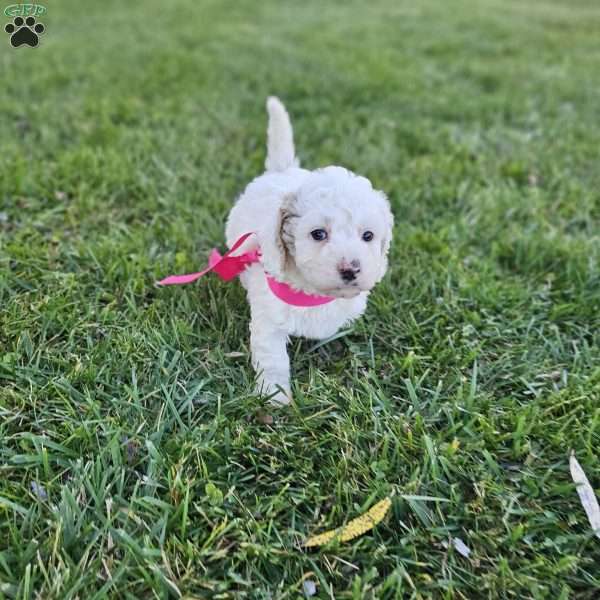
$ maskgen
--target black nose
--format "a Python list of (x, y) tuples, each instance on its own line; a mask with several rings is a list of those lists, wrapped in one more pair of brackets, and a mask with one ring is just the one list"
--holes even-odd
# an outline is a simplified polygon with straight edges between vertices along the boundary
[(360, 272), (360, 268), (348, 268), (340, 270), (340, 276), (344, 282), (348, 283), (356, 279), (357, 274)]

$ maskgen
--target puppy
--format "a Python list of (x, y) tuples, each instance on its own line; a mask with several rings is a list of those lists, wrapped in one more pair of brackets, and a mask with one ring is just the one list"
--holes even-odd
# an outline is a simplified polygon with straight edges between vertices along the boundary
[[(257, 391), (272, 398), (277, 403), (286, 404), (291, 400), (290, 365), (286, 347), (290, 335), (316, 339), (325, 339), (361, 315), (365, 310), (370, 290), (380, 281), (387, 269), (387, 256), (392, 237), (393, 217), (386, 196), (373, 188), (369, 180), (337, 165), (311, 171), (300, 168), (295, 153), (291, 123), (285, 108), (276, 97), (266, 100), (269, 119), (266, 171), (249, 184), (230, 212), (226, 227), (226, 241), (230, 249), (243, 234), (253, 232), (236, 251), (236, 255), (255, 251), (261, 260), (248, 266), (239, 277), (246, 290), (251, 311), (250, 338), (252, 363), (257, 375)], [(298, 291), (302, 297), (316, 298), (317, 305), (296, 305), (285, 297), (274, 293), (273, 282), (293, 293)]]

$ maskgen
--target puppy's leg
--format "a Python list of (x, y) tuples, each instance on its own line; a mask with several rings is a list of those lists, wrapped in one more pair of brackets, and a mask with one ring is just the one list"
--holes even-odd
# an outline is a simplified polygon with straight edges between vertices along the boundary
[(250, 326), (252, 363), (257, 375), (257, 392), (264, 395), (273, 395), (272, 401), (281, 404), (287, 404), (291, 401), (290, 378), (290, 365), (286, 347), (287, 343), (287, 333), (262, 320), (252, 318)]

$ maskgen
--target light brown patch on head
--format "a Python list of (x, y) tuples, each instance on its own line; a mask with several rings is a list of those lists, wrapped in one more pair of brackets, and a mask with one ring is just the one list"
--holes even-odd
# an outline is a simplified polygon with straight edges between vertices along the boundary
[(293, 263), (293, 258), (295, 254), (294, 239), (294, 222), (299, 216), (295, 211), (295, 195), (290, 193), (286, 195), (282, 203), (280, 211), (280, 219), (278, 233), (278, 244), (283, 257), (284, 269), (290, 266), (290, 263)]

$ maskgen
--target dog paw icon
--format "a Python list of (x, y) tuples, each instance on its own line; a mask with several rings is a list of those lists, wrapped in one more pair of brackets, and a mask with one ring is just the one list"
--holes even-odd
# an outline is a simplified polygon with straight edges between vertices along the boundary
[(39, 35), (43, 34), (45, 30), (45, 26), (41, 23), (36, 23), (35, 17), (29, 16), (25, 20), (21, 17), (15, 17), (12, 23), (6, 24), (5, 31), (11, 35), (10, 40), (11, 45), (16, 48), (22, 45), (27, 45), (31, 47), (36, 47), (39, 42)]

